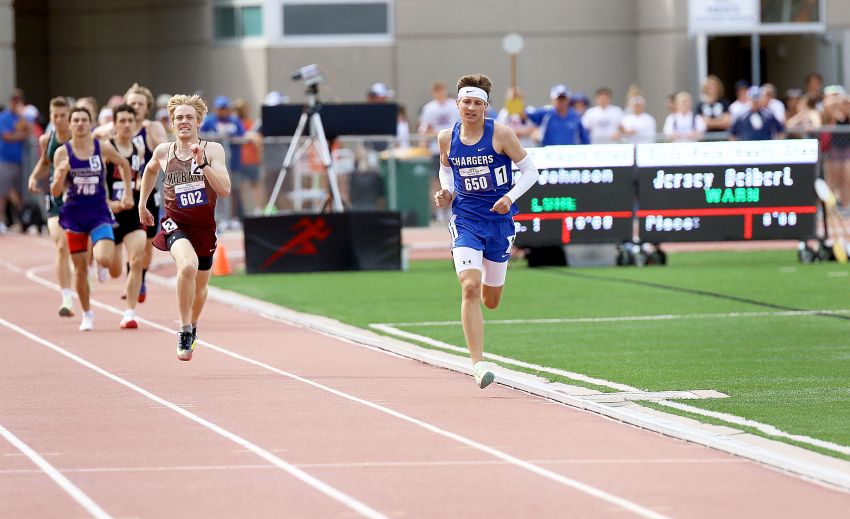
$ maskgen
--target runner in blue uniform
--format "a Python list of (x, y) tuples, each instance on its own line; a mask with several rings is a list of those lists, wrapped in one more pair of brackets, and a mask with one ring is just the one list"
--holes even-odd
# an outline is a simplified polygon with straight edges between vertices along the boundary
[[(456, 271), (462, 289), (461, 320), (473, 367), (473, 375), (478, 386), (483, 389), (496, 379), (488, 363), (483, 362), (483, 318), (480, 303), (493, 310), (500, 302), (515, 233), (512, 217), (518, 212), (514, 202), (537, 181), (538, 171), (512, 129), (485, 117), (492, 84), (487, 76), (479, 74), (462, 76), (457, 84), (460, 121), (451, 129), (439, 131), (441, 190), (434, 195), (437, 208), (452, 204), (449, 229), (453, 242), (452, 250)], [(521, 173), (516, 183), (512, 182), (512, 162), (516, 163)]]
[(105, 182), (106, 161), (119, 166), (125, 189), (120, 204), (127, 209), (133, 207), (133, 203), (129, 164), (108, 141), (96, 141), (91, 134), (92, 122), (91, 115), (86, 108), (74, 108), (69, 112), (72, 139), (55, 151), (53, 161), (56, 166), (51, 189), (52, 196), (64, 198), (59, 221), (67, 236), (70, 253), (75, 270), (75, 286), (84, 312), (80, 330), (87, 331), (93, 329), (93, 316), (90, 306), (86, 255), (90, 237), (93, 244), (93, 255), (100, 267), (106, 268), (111, 263), (114, 251), (113, 216), (107, 204), (107, 194)]

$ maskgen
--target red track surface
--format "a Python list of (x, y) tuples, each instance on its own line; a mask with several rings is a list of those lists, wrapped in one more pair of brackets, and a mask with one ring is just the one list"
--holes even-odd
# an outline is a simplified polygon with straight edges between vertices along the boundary
[[(199, 345), (189, 364), (175, 359), (176, 335), (142, 323), (138, 330), (118, 330), (119, 316), (97, 307), (94, 332), (77, 332), (78, 320), (56, 316), (58, 293), (25, 277), (25, 270), (52, 264), (52, 246), (42, 238), (7, 236), (0, 240), (0, 319), (0, 355), (0, 425), (32, 448), (97, 505), (114, 517), (354, 517), (356, 502), (389, 517), (625, 517), (645, 510), (669, 517), (846, 517), (850, 495), (818, 486), (735, 457), (622, 424), (499, 386), (480, 391), (469, 377), (243, 313), (210, 300), (200, 323), (200, 337), (222, 349)], [(0, 436), (0, 517), (82, 517), (88, 512), (7, 440)], [(174, 330), (175, 293), (149, 284), (147, 302), (139, 307), (141, 317)], [(93, 298), (121, 310), (119, 281), (96, 286)], [(150, 393), (144, 395), (44, 345), (59, 347)], [(299, 469), (348, 497), (334, 498), (290, 474)], [(243, 440), (242, 444), (222, 435), (216, 425)], [(34, 273), (53, 282), (51, 267)], [(151, 399), (153, 395), (181, 407), (176, 409)], [(41, 340), (13, 331), (13, 324)]]

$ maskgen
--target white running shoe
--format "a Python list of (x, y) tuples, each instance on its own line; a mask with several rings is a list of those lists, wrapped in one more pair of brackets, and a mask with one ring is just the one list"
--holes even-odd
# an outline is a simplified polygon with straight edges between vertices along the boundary
[(93, 314), (90, 310), (89, 312), (84, 312), (81, 324), (80, 323), (79, 330), (82, 331), (89, 331), (93, 329)]
[(72, 297), (68, 296), (63, 296), (61, 305), (59, 309), (59, 315), (63, 317), (71, 317), (74, 315), (73, 306), (73, 302)]
[(485, 388), (495, 380), (495, 374), (489, 369), (488, 364), (483, 361), (478, 361), (473, 367), (473, 375), (476, 382), (481, 389)]
[(103, 283), (107, 281), (109, 277), (109, 273), (108, 268), (104, 267), (98, 267), (97, 274), (97, 278), (98, 282)]

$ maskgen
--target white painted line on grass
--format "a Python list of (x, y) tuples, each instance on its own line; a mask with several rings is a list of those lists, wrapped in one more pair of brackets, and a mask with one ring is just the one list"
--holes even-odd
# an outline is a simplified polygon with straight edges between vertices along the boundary
[[(543, 468), (486, 445), (418, 419), (370, 401), (365, 400), (275, 367), (265, 363), (242, 355), (205, 340), (197, 339), (199, 343), (214, 351), (303, 383), (415, 425), (441, 436), (448, 438), (493, 456), (515, 466), (620, 507), (643, 517), (658, 519), (666, 518), (666, 516), (600, 489)], [(57, 290), (58, 286), (37, 276), (34, 272), (40, 268), (31, 268), (26, 273), (26, 277), (46, 287)], [(169, 334), (173, 336), (174, 330), (144, 318), (137, 316), (139, 322)], [(124, 315), (122, 310), (91, 298), (91, 305), (107, 310), (118, 315)], [(175, 410), (186, 416), (196, 416), (174, 405)], [(267, 455), (276, 458), (270, 453), (263, 451)]]
[(239, 445), (293, 476), (304, 483), (353, 510), (366, 517), (385, 519), (384, 515), (278, 457), (255, 444), (218, 425), (184, 409), (179, 406), (156, 395), (70, 352), (51, 342), (28, 331), (23, 328), (0, 317), (0, 324), (13, 331), (56, 352), (77, 363), (113, 381), (118, 383), (139, 394), (191, 420), (209, 430)]
[[(507, 319), (501, 320), (487, 320), (485, 324), (490, 325), (541, 324), (578, 324), (647, 321), (657, 321), (703, 319), (755, 318), (770, 317), (783, 317), (825, 315), (845, 315), (850, 314), (850, 309), (828, 309), (821, 310), (778, 311), (772, 312), (738, 312), (716, 313), (680, 314), (667, 314), (632, 316), (615, 316), (576, 318)], [(382, 325), (397, 327), (421, 327), (462, 326), (461, 321), (426, 321), (424, 322), (376, 323), (369, 326), (375, 327)]]
[(8, 430), (4, 426), (0, 425), (0, 435), (4, 438), (28, 458), (78, 503), (84, 508), (94, 517), (98, 519), (109, 519), (112, 517), (98, 505), (88, 496), (34, 450)]
[[(750, 427), (770, 436), (780, 437), (843, 454), (850, 455), (850, 447), (802, 435), (788, 433), (771, 425), (725, 413), (710, 411), (686, 404), (661, 400), (654, 403), (702, 416), (713, 418), (737, 425)], [(645, 390), (623, 384), (555, 368), (551, 368), (485, 352), (484, 357), (491, 360), (536, 371), (560, 376), (574, 380), (628, 392), (641, 392)], [(411, 333), (386, 325), (371, 325), (375, 328), (390, 334), (421, 342), (438, 348), (461, 353), (466, 353), (467, 349), (436, 340), (429, 337)]]

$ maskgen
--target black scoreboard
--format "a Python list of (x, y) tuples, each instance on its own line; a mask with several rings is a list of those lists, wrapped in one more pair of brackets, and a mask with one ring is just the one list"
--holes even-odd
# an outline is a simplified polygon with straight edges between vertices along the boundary
[(610, 145), (554, 146), (526, 149), (538, 168), (540, 175), (538, 182), (516, 202), (520, 212), (514, 217), (517, 233), (515, 244), (519, 247), (538, 247), (574, 243), (611, 243), (631, 240), (633, 235), (634, 175), (634, 146), (630, 144), (614, 144)]
[(791, 239), (815, 238), (816, 195), (813, 186), (817, 171), (818, 145), (817, 140), (779, 140), (659, 144), (640, 144), (636, 151), (638, 212), (638, 233), (641, 241), (652, 242)]

